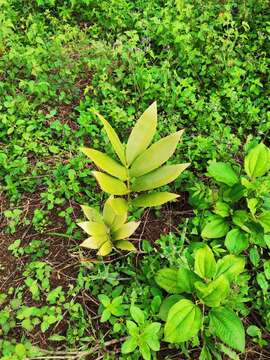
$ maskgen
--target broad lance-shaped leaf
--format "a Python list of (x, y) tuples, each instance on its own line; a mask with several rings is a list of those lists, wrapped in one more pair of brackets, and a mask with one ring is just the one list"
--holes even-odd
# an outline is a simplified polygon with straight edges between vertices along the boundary
[(107, 256), (112, 250), (112, 245), (111, 241), (106, 241), (100, 248), (97, 254), (99, 256)]
[(212, 308), (209, 314), (211, 331), (222, 341), (226, 344), (235, 349), (241, 352), (243, 352), (245, 348), (245, 333), (243, 325), (241, 321), (237, 315), (231, 310), (225, 307)]
[(232, 186), (235, 184), (239, 182), (239, 180), (236, 174), (230, 165), (226, 163), (220, 162), (212, 162), (207, 169), (210, 176), (214, 178), (216, 181), (227, 184), (228, 186)]
[(266, 174), (270, 169), (270, 149), (267, 147), (262, 143), (260, 143), (251, 150), (245, 158), (244, 161), (244, 167), (247, 174), (250, 178), (254, 178), (262, 176)]
[(103, 219), (101, 213), (100, 215), (99, 211), (92, 207), (87, 206), (85, 205), (81, 205), (81, 207), (85, 216), (86, 216), (88, 220), (96, 222), (103, 223)]
[(177, 194), (166, 192), (160, 192), (158, 193), (146, 194), (138, 196), (133, 200), (132, 201), (132, 205), (136, 207), (150, 207), (159, 206), (169, 201), (171, 201), (179, 197), (179, 195)]
[(123, 225), (115, 231), (112, 233), (112, 237), (114, 240), (118, 240), (127, 238), (133, 234), (140, 224), (140, 222), (136, 222), (132, 221), (134, 222), (129, 222)]
[(199, 307), (189, 300), (183, 299), (178, 302), (170, 308), (164, 330), (165, 340), (166, 342), (175, 343), (183, 342), (189, 340), (196, 335), (201, 327), (202, 319), (202, 315), (201, 311)]
[(135, 179), (131, 187), (134, 192), (139, 191), (137, 192), (144, 191), (154, 189), (160, 187), (169, 183), (175, 180), (190, 164), (186, 163), (187, 164), (169, 165), (165, 165), (156, 170), (152, 172)]
[(84, 147), (80, 149), (84, 154), (90, 158), (96, 165), (98, 167), (104, 171), (122, 180), (127, 180), (127, 172), (126, 168), (111, 158), (106, 154), (94, 149)]
[(195, 254), (195, 262), (194, 267), (195, 273), (199, 275), (200, 277), (209, 279), (213, 277), (215, 275), (216, 269), (216, 262), (213, 253), (209, 247), (208, 246), (204, 246), (204, 247), (197, 250)]
[(138, 177), (150, 172), (155, 169), (156, 169), (166, 162), (173, 154), (182, 135), (184, 130), (181, 130), (162, 139), (155, 143), (149, 148), (136, 158), (131, 167), (130, 172), (130, 177)]
[(82, 247), (88, 248), (91, 249), (99, 249), (102, 245), (105, 242), (109, 240), (109, 237), (106, 235), (102, 236), (104, 237), (100, 237), (94, 238), (96, 237), (90, 237), (83, 241), (80, 245)]
[(139, 155), (148, 147), (152, 140), (156, 130), (157, 122), (157, 107), (156, 102), (153, 102), (141, 116), (135, 125), (129, 137), (126, 148), (126, 158), (129, 166), (136, 158)]
[(101, 172), (93, 171), (92, 174), (94, 175), (98, 182), (102, 190), (110, 194), (115, 195), (125, 195), (129, 192), (127, 187), (124, 182), (109, 175), (105, 174)]
[(117, 204), (121, 203), (121, 200), (126, 201), (123, 199), (114, 199), (112, 195), (105, 203), (103, 209), (103, 216), (105, 224), (113, 231), (117, 230), (120, 227), (126, 222), (127, 218), (127, 210), (126, 212), (122, 212), (121, 215), (120, 215), (115, 212), (115, 208), (114, 206), (117, 202)]
[(126, 161), (124, 148), (118, 136), (114, 130), (104, 117), (96, 112), (95, 114), (98, 116), (104, 127), (108, 137), (110, 141), (115, 152), (118, 156), (123, 165), (126, 165)]
[(97, 237), (101, 236), (106, 235), (108, 230), (105, 224), (103, 223), (99, 223), (88, 221), (84, 222), (78, 223), (78, 227), (79, 226), (88, 234), (92, 236)]
[(136, 249), (135, 247), (130, 241), (126, 240), (119, 240), (114, 243), (114, 246), (118, 249), (128, 251), (135, 251)]

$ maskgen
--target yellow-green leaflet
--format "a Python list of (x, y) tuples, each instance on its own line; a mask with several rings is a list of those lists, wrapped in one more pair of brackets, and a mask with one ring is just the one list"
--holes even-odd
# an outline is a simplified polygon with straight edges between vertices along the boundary
[(128, 203), (125, 199), (121, 198), (112, 198), (110, 202), (111, 206), (117, 215), (125, 215), (127, 213), (128, 209)]
[(102, 256), (107, 256), (112, 250), (112, 245), (111, 241), (107, 241), (102, 245), (97, 253), (97, 255)]
[(133, 191), (144, 191), (156, 188), (167, 184), (175, 180), (189, 165), (189, 163), (184, 164), (172, 165), (165, 165), (156, 170), (152, 172), (135, 179), (131, 187)]
[(94, 175), (98, 182), (102, 190), (110, 194), (117, 195), (125, 195), (129, 192), (127, 187), (124, 182), (109, 175), (105, 174), (101, 172), (93, 171), (92, 174)]
[(107, 228), (105, 224), (103, 223), (99, 223), (88, 221), (84, 222), (78, 223), (78, 227), (79, 225), (86, 233), (95, 237), (97, 237), (105, 235), (107, 232)]
[(87, 206), (85, 205), (81, 205), (81, 207), (85, 216), (86, 216), (88, 220), (98, 222), (103, 223), (102, 215), (99, 212), (99, 211), (92, 207)]
[(179, 197), (179, 195), (177, 194), (166, 192), (160, 192), (158, 193), (146, 194), (138, 196), (133, 200), (132, 201), (132, 205), (136, 206), (137, 207), (146, 207), (159, 206), (167, 202), (175, 199)]
[(138, 177), (150, 172), (155, 169), (156, 169), (166, 162), (173, 154), (182, 135), (184, 130), (181, 130), (162, 139), (152, 145), (146, 150), (136, 158), (131, 167), (130, 172), (130, 177)]
[(99, 249), (102, 245), (105, 242), (109, 240), (109, 238), (106, 234), (104, 237), (94, 238), (95, 237), (90, 237), (83, 241), (80, 245), (81, 246), (86, 248), (95, 249)]
[(80, 149), (84, 154), (90, 158), (96, 165), (98, 167), (108, 173), (122, 180), (126, 180), (127, 178), (127, 172), (126, 168), (111, 158), (106, 154), (94, 149), (84, 147)]
[(114, 240), (118, 240), (127, 238), (133, 234), (138, 227), (140, 223), (141, 222), (136, 222), (132, 221), (134, 222), (130, 222), (123, 225), (114, 232), (113, 231), (112, 236)]
[(126, 158), (129, 166), (136, 158), (139, 155), (148, 147), (152, 140), (156, 130), (157, 122), (157, 107), (156, 102), (153, 102), (141, 116), (135, 125), (129, 137), (126, 148)]
[(117, 134), (110, 124), (108, 122), (103, 116), (96, 112), (97, 117), (98, 116), (104, 127), (108, 137), (110, 141), (115, 152), (118, 156), (123, 165), (126, 165), (126, 161), (124, 148)]
[(118, 199), (114, 199), (112, 196), (105, 202), (103, 210), (103, 217), (106, 224), (106, 225), (110, 227), (113, 232), (115, 230), (124, 224), (127, 218), (127, 210), (126, 212), (122, 212), (121, 216), (117, 214), (111, 204), (115, 202), (113, 201)]
[(126, 240), (118, 240), (120, 241), (116, 241), (114, 245), (115, 245), (115, 247), (121, 250), (130, 251), (135, 251), (136, 249), (135, 247), (130, 241)]

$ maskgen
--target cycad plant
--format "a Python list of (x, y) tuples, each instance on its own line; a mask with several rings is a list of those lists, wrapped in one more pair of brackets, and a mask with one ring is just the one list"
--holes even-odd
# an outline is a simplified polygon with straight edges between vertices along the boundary
[(114, 130), (104, 117), (97, 113), (97, 114), (104, 127), (114, 151), (118, 157), (119, 161), (113, 159), (106, 154), (95, 149), (83, 147), (82, 152), (90, 158), (98, 168), (105, 172), (93, 171), (93, 174), (96, 178), (102, 190), (113, 195), (128, 195), (128, 198), (134, 206), (142, 207), (155, 206), (161, 205), (178, 197), (179, 195), (167, 192), (162, 192), (148, 193), (131, 198), (130, 195), (139, 192), (143, 192), (155, 189), (174, 181), (189, 165), (189, 163), (170, 165), (165, 164), (169, 158), (173, 155), (183, 133), (183, 129), (163, 138), (150, 146), (156, 130), (157, 124), (157, 107), (155, 101), (141, 116), (135, 125), (129, 137), (126, 145), (122, 144), (118, 136)]
[[(180, 196), (169, 192), (148, 192), (174, 181), (189, 165), (189, 163), (170, 165), (165, 164), (175, 151), (183, 133), (183, 129), (162, 139), (151, 145), (157, 126), (157, 108), (155, 101), (141, 116), (134, 127), (129, 137), (126, 145), (122, 144), (117, 134), (108, 122), (101, 115), (96, 113), (104, 127), (114, 151), (118, 157), (118, 161), (95, 149), (83, 147), (81, 151), (90, 158), (101, 171), (92, 171), (103, 191), (112, 196), (104, 203), (103, 216), (93, 208), (86, 206), (81, 207), (88, 221), (77, 224), (91, 236), (80, 245), (92, 249), (98, 249), (98, 255), (105, 256), (109, 254), (113, 248), (130, 251), (136, 249), (130, 241), (125, 240), (135, 231), (139, 224), (138, 222), (130, 222), (126, 223), (128, 210), (128, 206), (142, 207), (159, 206)], [(146, 194), (135, 196), (137, 192), (146, 192)], [(126, 198), (113, 198), (116, 196), (126, 196)]]

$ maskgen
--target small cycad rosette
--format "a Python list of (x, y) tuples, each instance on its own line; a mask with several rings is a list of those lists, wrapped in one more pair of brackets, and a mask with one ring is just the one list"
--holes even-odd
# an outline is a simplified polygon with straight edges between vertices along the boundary
[(127, 240), (135, 231), (138, 227), (140, 223), (135, 221), (127, 222), (127, 214), (128, 208), (126, 200), (121, 198), (115, 198), (112, 196), (105, 202), (102, 214), (97, 210), (95, 208), (83, 205), (81, 207), (88, 221), (85, 221), (77, 224), (90, 236), (80, 244), (83, 247), (90, 249), (98, 249), (97, 255), (104, 256), (108, 255), (114, 248), (121, 250), (130, 251), (136, 250), (131, 241)]

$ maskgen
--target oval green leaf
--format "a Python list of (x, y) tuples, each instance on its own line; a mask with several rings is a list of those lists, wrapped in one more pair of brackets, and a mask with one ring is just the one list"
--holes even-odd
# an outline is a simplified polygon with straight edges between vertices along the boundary
[(224, 183), (229, 186), (233, 186), (235, 184), (239, 182), (238, 176), (236, 174), (232, 168), (231, 165), (223, 162), (212, 162), (208, 167), (207, 171), (209, 175), (217, 181), (223, 183)]
[(195, 260), (194, 269), (195, 273), (199, 275), (202, 278), (210, 279), (215, 275), (216, 271), (216, 262), (212, 251), (208, 246), (204, 246), (204, 247), (197, 250), (195, 254)]
[(251, 150), (245, 158), (244, 161), (244, 167), (247, 174), (250, 178), (254, 178), (259, 177), (264, 175), (269, 171), (270, 167), (270, 149), (267, 147), (262, 143), (260, 143)]

